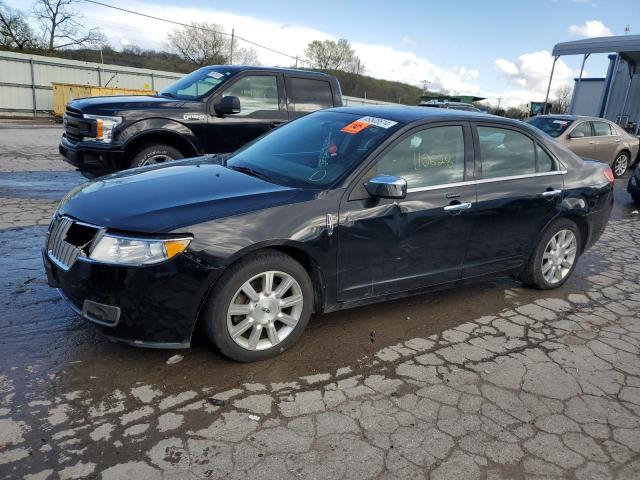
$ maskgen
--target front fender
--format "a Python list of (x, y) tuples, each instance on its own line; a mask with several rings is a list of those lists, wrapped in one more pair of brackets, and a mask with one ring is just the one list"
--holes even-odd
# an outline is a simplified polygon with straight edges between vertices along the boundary
[(149, 118), (137, 121), (127, 126), (118, 133), (118, 141), (122, 144), (125, 149), (134, 141), (136, 141), (142, 137), (147, 135), (166, 134), (179, 136), (190, 144), (195, 152), (203, 152), (201, 143), (191, 129), (184, 124), (177, 121), (165, 118)]

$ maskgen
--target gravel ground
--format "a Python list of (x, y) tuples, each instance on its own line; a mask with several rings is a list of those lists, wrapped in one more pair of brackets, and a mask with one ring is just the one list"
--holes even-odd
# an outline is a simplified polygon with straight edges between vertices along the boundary
[[(72, 314), (45, 284), (38, 250), (58, 192), (82, 180), (74, 173), (61, 175), (57, 186), (43, 170), (61, 161), (52, 157), (49, 141), (35, 135), (32, 159), (27, 136), (23, 147), (24, 159), (15, 163), (7, 146), (0, 146), (0, 165), (4, 172), (35, 172), (30, 185), (20, 173), (0, 177), (0, 247), (11, 254), (0, 257), (0, 306), (0, 479), (94, 478), (111, 479), (293, 478), (344, 479), (392, 478), (471, 479), (636, 479), (640, 478), (640, 266), (639, 219), (618, 181), (616, 213), (599, 243), (582, 258), (574, 280), (554, 292), (531, 291), (508, 279), (315, 318), (298, 346), (275, 359), (251, 365), (234, 364), (219, 357), (204, 344), (181, 352), (139, 350), (107, 342), (89, 325)], [(18, 137), (11, 128), (0, 128), (0, 145), (6, 145), (4, 136)], [(169, 366), (165, 360), (177, 353), (184, 359)]]

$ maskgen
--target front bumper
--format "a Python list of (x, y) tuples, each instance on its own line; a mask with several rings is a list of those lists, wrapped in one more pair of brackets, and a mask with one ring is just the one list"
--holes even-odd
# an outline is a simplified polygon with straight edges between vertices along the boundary
[(66, 162), (77, 168), (82, 172), (95, 176), (99, 176), (120, 171), (123, 164), (125, 152), (119, 145), (107, 144), (99, 144), (95, 142), (80, 142), (76, 143), (69, 141), (64, 135), (59, 146), (59, 152), (64, 158)]
[(191, 259), (188, 254), (182, 254), (167, 262), (143, 267), (132, 267), (105, 265), (79, 259), (66, 271), (55, 264), (43, 248), (43, 259), (49, 285), (57, 289), (62, 296), (80, 316), (96, 324), (97, 328), (111, 339), (119, 340), (135, 346), (163, 348), (184, 348), (189, 347), (193, 330), (201, 307), (210, 287), (217, 278), (222, 269), (210, 269)]

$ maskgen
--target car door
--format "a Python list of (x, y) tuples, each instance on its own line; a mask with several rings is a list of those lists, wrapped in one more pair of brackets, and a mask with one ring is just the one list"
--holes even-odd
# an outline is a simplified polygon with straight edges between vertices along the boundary
[[(473, 150), (469, 123), (458, 122), (418, 127), (403, 135), (384, 150), (343, 199), (339, 215), (338, 260), (338, 300), (345, 301), (395, 293), (459, 280), (470, 226), (468, 212), (476, 202), (475, 184), (467, 178), (472, 174)], [(369, 179), (382, 174), (394, 175), (405, 179), (409, 187), (406, 199), (372, 199), (362, 185)]]
[[(287, 121), (288, 117), (284, 96), (284, 82), (281, 74), (264, 72), (251, 72), (242, 75), (232, 83), (225, 87), (209, 101), (208, 135), (205, 141), (209, 153), (221, 153), (232, 152), (252, 140)], [(221, 116), (216, 114), (214, 105), (226, 96), (237, 96), (240, 101), (241, 111), (236, 114)]]
[(592, 121), (578, 121), (567, 133), (567, 139), (566, 146), (573, 152), (582, 157), (595, 158), (597, 145), (596, 140), (593, 134)]
[(596, 148), (596, 153), (593, 158), (609, 164), (612, 163), (619, 149), (621, 140), (617, 132), (614, 133), (609, 123), (602, 121), (593, 121), (594, 133), (597, 141)]
[(529, 253), (532, 244), (544, 228), (559, 212), (564, 185), (562, 168), (546, 149), (534, 139), (515, 127), (480, 122), (473, 128), (476, 153), (477, 204), (468, 213), (473, 219), (468, 249), (464, 262), (463, 274), (464, 278), (505, 271), (520, 267)]

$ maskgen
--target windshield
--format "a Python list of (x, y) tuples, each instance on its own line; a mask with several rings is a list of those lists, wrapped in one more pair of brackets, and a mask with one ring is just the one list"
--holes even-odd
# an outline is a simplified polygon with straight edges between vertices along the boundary
[(558, 137), (567, 130), (568, 126), (572, 123), (572, 120), (558, 118), (537, 116), (528, 120), (527, 122), (541, 130), (545, 133), (553, 137)]
[(313, 113), (283, 126), (237, 152), (227, 162), (228, 167), (261, 177), (277, 183), (295, 187), (312, 188), (325, 188), (334, 184), (348, 174), (361, 162), (364, 157), (401, 126), (398, 122), (371, 116), (364, 117), (355, 114), (325, 111)]
[(184, 100), (196, 100), (208, 94), (223, 82), (236, 73), (228, 71), (223, 67), (204, 67), (189, 74), (159, 92), (159, 95)]

